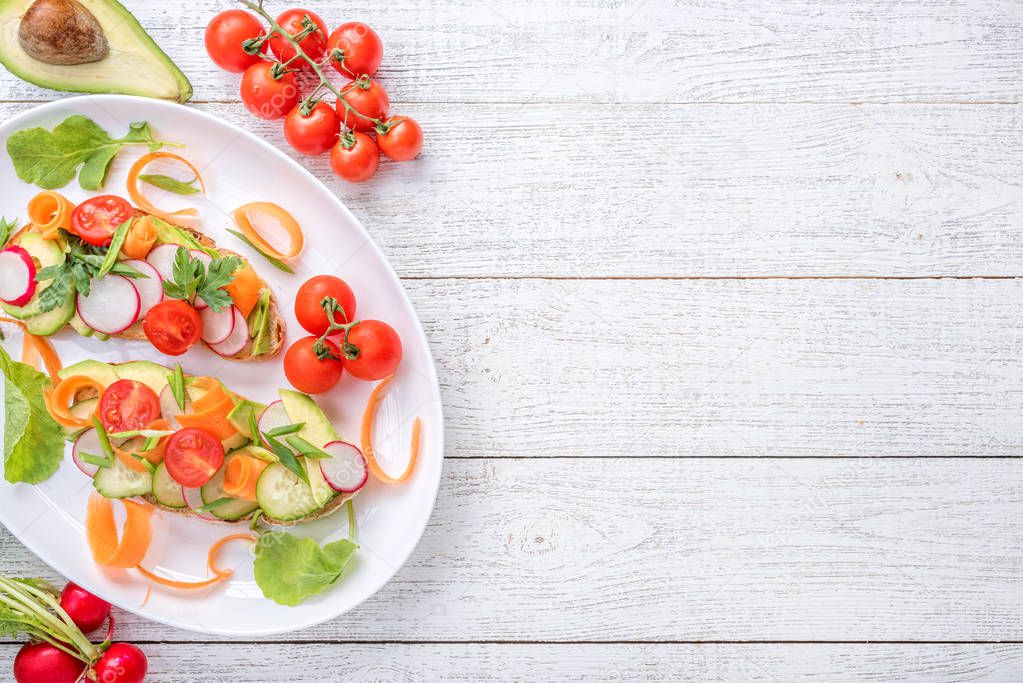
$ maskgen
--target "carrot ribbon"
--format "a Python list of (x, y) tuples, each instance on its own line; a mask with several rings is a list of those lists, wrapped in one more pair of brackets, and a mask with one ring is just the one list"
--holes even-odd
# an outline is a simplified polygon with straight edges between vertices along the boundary
[(115, 520), (112, 501), (94, 493), (88, 500), (85, 521), (86, 536), (94, 560), (100, 565), (121, 568), (130, 568), (138, 566), (147, 552), (152, 539), (151, 507), (131, 500), (122, 500), (126, 515), (121, 534), (119, 539)]
[(361, 437), (363, 454), (370, 470), (377, 479), (385, 483), (393, 484), (403, 482), (410, 477), (415, 467), (420, 452), (421, 422), (420, 418), (416, 417), (413, 423), (411, 440), (410, 459), (403, 473), (396, 478), (389, 475), (384, 471), (376, 459), (372, 439), (373, 428), (378, 407), (385, 389), (395, 375), (391, 375), (384, 379), (373, 389), (363, 415)]
[(220, 549), (229, 542), (237, 540), (247, 540), (254, 543), (258, 540), (256, 536), (249, 534), (232, 534), (220, 539), (210, 547), (207, 558), (207, 568), (214, 576), (205, 580), (193, 582), (181, 581), (164, 578), (146, 569), (140, 565), (135, 567), (143, 576), (153, 582), (166, 587), (183, 590), (198, 589), (214, 585), (233, 576), (233, 570), (219, 568), (216, 563), (217, 555)]
[[(281, 260), (296, 258), (302, 251), (304, 247), (304, 236), (298, 223), (288, 211), (276, 204), (269, 202), (253, 202), (235, 209), (232, 215), (241, 232), (255, 247), (259, 251), (268, 256)], [(252, 216), (260, 215), (274, 220), (287, 234), (289, 238), (289, 246), (287, 252), (283, 252), (270, 245), (253, 223)]]
[(75, 207), (68, 199), (58, 193), (51, 191), (45, 191), (39, 193), (32, 198), (27, 205), (28, 218), (34, 229), (40, 233), (44, 239), (51, 240), (59, 239), (59, 229), (69, 230), (71, 226), (71, 215)]
[(144, 212), (158, 217), (168, 222), (179, 225), (186, 224), (197, 220), (199, 213), (194, 207), (171, 212), (163, 211), (159, 209), (148, 200), (139, 188), (139, 176), (146, 166), (158, 159), (169, 159), (182, 164), (190, 170), (198, 181), (203, 192), (206, 191), (203, 179), (196, 168), (187, 160), (176, 154), (158, 151), (146, 154), (139, 158), (130, 168), (127, 180), (127, 187), (128, 193), (134, 203)]

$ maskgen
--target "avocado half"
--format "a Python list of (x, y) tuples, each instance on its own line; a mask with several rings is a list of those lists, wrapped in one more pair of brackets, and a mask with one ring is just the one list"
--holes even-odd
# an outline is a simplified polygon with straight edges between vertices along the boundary
[[(192, 87), (185, 75), (151, 38), (133, 15), (116, 0), (0, 0), (0, 62), (12, 73), (25, 81), (56, 90), (93, 93), (119, 93), (187, 102), (192, 94)], [(62, 50), (73, 50), (84, 45), (92, 54), (81, 58), (58, 54)], [(42, 61), (38, 45), (51, 49), (56, 53)], [(31, 27), (28, 36), (22, 25), (24, 16)], [(100, 32), (83, 42), (82, 34)], [(25, 51), (27, 45), (37, 56)]]

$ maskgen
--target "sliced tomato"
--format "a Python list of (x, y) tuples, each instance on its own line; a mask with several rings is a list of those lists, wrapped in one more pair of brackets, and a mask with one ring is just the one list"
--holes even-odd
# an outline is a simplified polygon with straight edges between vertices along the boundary
[(108, 386), (101, 396), (99, 404), (99, 419), (107, 431), (113, 433), (147, 428), (155, 421), (161, 417), (159, 398), (151, 388), (139, 382), (131, 380), (119, 380)]
[(111, 242), (116, 229), (123, 223), (134, 216), (135, 210), (129, 202), (122, 198), (112, 195), (101, 195), (87, 200), (77, 205), (71, 216), (71, 231), (87, 243), (98, 246), (108, 246)]
[(181, 300), (167, 299), (150, 309), (143, 322), (143, 330), (148, 340), (160, 351), (168, 355), (176, 356), (184, 353), (197, 343), (202, 333), (202, 322), (199, 313), (189, 304)]
[(184, 428), (169, 437), (165, 450), (164, 463), (170, 476), (181, 485), (190, 488), (200, 487), (208, 482), (223, 464), (225, 454), (222, 443), (209, 433), (199, 428)]

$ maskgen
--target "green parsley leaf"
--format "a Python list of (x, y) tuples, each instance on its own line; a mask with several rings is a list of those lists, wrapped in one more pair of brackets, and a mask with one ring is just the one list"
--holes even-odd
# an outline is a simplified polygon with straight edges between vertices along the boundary
[(183, 247), (179, 247), (175, 255), (172, 270), (172, 281), (164, 281), (164, 292), (168, 297), (190, 301), (197, 296), (207, 303), (215, 312), (219, 312), (225, 307), (233, 304), (233, 299), (229, 293), (222, 288), (232, 281), (235, 273), (242, 265), (241, 260), (236, 256), (214, 257), (208, 267), (201, 261), (193, 256)]
[(196, 178), (186, 182), (161, 174), (141, 174), (138, 178), (144, 182), (166, 191), (181, 195), (190, 195), (200, 192), (199, 188), (195, 187)]
[(51, 131), (38, 127), (17, 131), (7, 140), (7, 149), (19, 178), (45, 189), (55, 189), (63, 187), (71, 181), (80, 167), (79, 183), (84, 190), (97, 190), (102, 187), (112, 161), (123, 146), (144, 143), (152, 151), (166, 144), (155, 140), (147, 122), (132, 123), (124, 138), (114, 139), (95, 122), (82, 115), (73, 115), (64, 120)]
[(4, 474), (7, 481), (12, 483), (21, 482), (37, 484), (50, 478), (57, 470), (63, 458), (64, 452), (63, 430), (46, 409), (42, 391), (51, 383), (47, 376), (26, 364), (15, 361), (0, 346), (0, 371), (4, 376)]
[(311, 596), (319, 593), (338, 581), (359, 546), (348, 540), (340, 540), (321, 546), (311, 538), (298, 538), (286, 532), (274, 531), (261, 535), (255, 547), (254, 576), (265, 597), (281, 605), (294, 606)]
[(282, 271), (290, 274), (294, 274), (294, 270), (282, 261), (263, 252), (242, 233), (228, 228), (226, 231), (235, 236), (246, 244), (266, 259), (274, 267)]
[(0, 217), (0, 246), (6, 244), (17, 227), (17, 221), (7, 221), (5, 217)]

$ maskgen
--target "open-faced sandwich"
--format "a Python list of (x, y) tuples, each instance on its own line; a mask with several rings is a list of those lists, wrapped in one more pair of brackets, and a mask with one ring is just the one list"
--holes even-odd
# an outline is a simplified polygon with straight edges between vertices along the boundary
[(174, 224), (135, 209), (128, 201), (113, 195), (96, 196), (76, 206), (59, 194), (48, 190), (31, 199), (28, 208), (29, 224), (15, 231), (13, 225), (0, 224), (0, 304), (8, 315), (23, 322), (30, 334), (47, 337), (68, 326), (85, 336), (148, 339), (160, 352), (179, 356), (200, 340), (220, 355), (235, 361), (269, 360), (280, 352), (286, 332), (273, 292), (246, 259), (217, 245), (195, 229)]
[(336, 430), (312, 398), (296, 391), (280, 390), (280, 400), (265, 406), (238, 396), (215, 378), (184, 376), (183, 371), (144, 361), (114, 364), (86, 360), (62, 369), (58, 385), (48, 394), (47, 409), (74, 443), (72, 454), (76, 465), (92, 479), (96, 492), (109, 499), (144, 498), (166, 510), (194, 514), (211, 521), (239, 521), (259, 512), (266, 522), (290, 523), (315, 519), (335, 511), (366, 483), (369, 471), (360, 449), (339, 439)]

